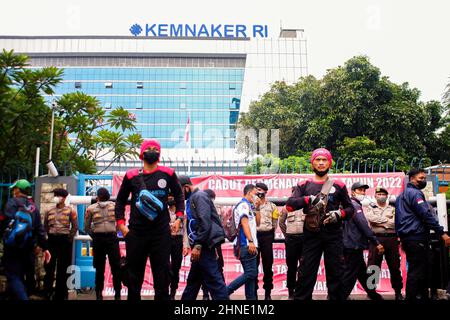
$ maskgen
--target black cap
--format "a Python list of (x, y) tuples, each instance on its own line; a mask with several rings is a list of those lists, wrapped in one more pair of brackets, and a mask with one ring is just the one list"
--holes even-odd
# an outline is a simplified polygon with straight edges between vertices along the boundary
[(187, 176), (181, 175), (183, 176), (179, 176), (178, 179), (181, 185), (181, 186), (188, 185), (192, 185), (191, 179)]
[(53, 192), (54, 196), (67, 197), (68, 195), (68, 191), (62, 188), (57, 188), (53, 190)]
[(259, 182), (254, 185), (256, 186), (254, 187), (259, 188), (265, 191), (266, 192), (268, 191), (268, 187), (265, 183)]
[(352, 192), (353, 191), (357, 189), (363, 188), (365, 189), (369, 189), (370, 187), (366, 184), (362, 184), (362, 183), (358, 181), (358, 182), (353, 183), (352, 187), (351, 188)]
[(389, 192), (384, 188), (379, 186), (375, 188), (375, 193), (382, 193), (389, 194)]
[(108, 190), (106, 188), (102, 187), (97, 190), (97, 196), (100, 200), (104, 201), (108, 201), (110, 198), (110, 194)]

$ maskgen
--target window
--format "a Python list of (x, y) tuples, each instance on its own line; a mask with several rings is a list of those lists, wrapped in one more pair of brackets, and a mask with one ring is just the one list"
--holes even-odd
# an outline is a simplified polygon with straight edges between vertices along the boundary
[(180, 103), (180, 109), (186, 109), (186, 103), (182, 103), (184, 102)]
[(82, 87), (81, 82), (75, 82), (75, 88), (80, 89)]
[(113, 89), (113, 83), (111, 82), (105, 82), (105, 88), (111, 89), (112, 87)]
[(138, 109), (142, 109), (143, 107), (143, 106), (142, 102), (137, 102), (136, 105), (137, 110)]
[(236, 88), (236, 84), (234, 83), (230, 83), (229, 86), (229, 90), (235, 90)]
[(104, 104), (105, 109), (111, 109), (112, 106), (111, 103), (108, 102)]
[(143, 82), (137, 82), (136, 86), (138, 90), (139, 89), (143, 89), (144, 87), (144, 86)]
[(182, 82), (181, 84), (180, 82), (180, 89), (187, 89), (187, 87), (186, 83)]

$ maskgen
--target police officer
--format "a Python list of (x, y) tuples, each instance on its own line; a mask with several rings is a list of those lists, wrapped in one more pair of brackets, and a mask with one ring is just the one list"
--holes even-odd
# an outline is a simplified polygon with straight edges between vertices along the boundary
[[(140, 149), (140, 158), (143, 162), (143, 168), (139, 168), (128, 170), (123, 180), (117, 195), (115, 213), (118, 226), (125, 238), (126, 244), (128, 275), (128, 300), (141, 300), (140, 294), (144, 278), (147, 259), (150, 258), (150, 263), (153, 275), (155, 294), (155, 300), (170, 300), (169, 287), (170, 283), (169, 272), (170, 250), (170, 220), (167, 203), (169, 193), (173, 193), (175, 201), (177, 220), (174, 225), (175, 231), (181, 227), (184, 216), (184, 199), (182, 190), (174, 169), (158, 165), (160, 159), (161, 147), (158, 141), (151, 139), (143, 142)], [(146, 201), (155, 196), (159, 201), (154, 203), (156, 211), (140, 210), (136, 205), (140, 192), (146, 190), (151, 194)], [(131, 200), (129, 226), (125, 225), (125, 207), (131, 193)], [(157, 206), (162, 211), (158, 213)]]
[(375, 190), (375, 195), (376, 203), (371, 203), (364, 211), (366, 217), (379, 242), (381, 243), (384, 249), (384, 254), (380, 254), (375, 246), (371, 243), (369, 247), (368, 266), (375, 265), (380, 267), (384, 256), (390, 271), (390, 275), (391, 285), (395, 292), (395, 300), (403, 300), (403, 296), (401, 291), (403, 286), (400, 268), (400, 263), (399, 244), (397, 235), (395, 231), (395, 208), (388, 203), (388, 191), (384, 188), (378, 186)]
[(120, 254), (119, 243), (116, 230), (115, 210), (115, 206), (114, 202), (110, 201), (110, 192), (105, 188), (99, 188), (97, 191), (97, 203), (91, 205), (87, 208), (85, 218), (85, 232), (89, 234), (93, 240), (93, 265), (96, 270), (95, 283), (96, 296), (97, 300), (103, 300), (102, 292), (104, 287), (104, 276), (106, 257), (107, 255), (110, 266), (113, 279), (113, 284), (115, 292), (115, 300), (121, 300)]
[(428, 293), (429, 261), (430, 230), (433, 230), (438, 238), (442, 238), (445, 242), (445, 246), (450, 246), (450, 237), (443, 231), (443, 227), (439, 225), (436, 217), (432, 214), (430, 206), (421, 190), (425, 188), (427, 183), (425, 170), (413, 168), (408, 172), (409, 182), (404, 190), (399, 196), (396, 201), (395, 210), (395, 227), (405, 252), (408, 264), (408, 268), (406, 286), (406, 300), (413, 300), (420, 299), (425, 300), (429, 299)]
[[(48, 263), (51, 257), (45, 235), (45, 231), (42, 225), (40, 213), (30, 196), (31, 192), (31, 185), (26, 179), (20, 179), (10, 186), (14, 195), (7, 203), (5, 212), (0, 217), (2, 224), (7, 230), (1, 230), (4, 234), (4, 251), (3, 260), (9, 295), (14, 300), (30, 300), (25, 283), (31, 281), (25, 277), (33, 276), (35, 273), (28, 270), (34, 270), (35, 251), (44, 250), (44, 263)], [(28, 236), (21, 233), (22, 227)], [(19, 216), (23, 213), (24, 217)], [(21, 214), (17, 214), (20, 210)], [(23, 219), (28, 217), (31, 219)]]
[(55, 268), (56, 270), (56, 286), (54, 296), (54, 300), (64, 300), (68, 298), (68, 293), (67, 280), (68, 276), (67, 269), (71, 264), (72, 256), (72, 247), (73, 239), (78, 229), (78, 225), (77, 214), (73, 208), (64, 204), (68, 194), (67, 190), (60, 188), (53, 190), (55, 207), (46, 212), (44, 220), (44, 226), (48, 236), (48, 242), (49, 250), (52, 256), (50, 262), (44, 266), (46, 273), (44, 277), (44, 289), (48, 298), (51, 298), (53, 291), (53, 284), (55, 277)]
[(375, 246), (378, 253), (382, 254), (384, 249), (369, 226), (363, 211), (362, 202), (364, 200), (366, 191), (370, 187), (359, 182), (355, 182), (351, 188), (352, 195), (351, 199), (355, 210), (353, 218), (344, 222), (344, 233), (343, 231), (345, 265), (343, 278), (344, 290), (344, 296), (348, 298), (356, 283), (357, 279), (367, 293), (368, 297), (373, 300), (383, 300), (382, 296), (375, 291), (376, 287), (369, 288), (367, 281), (368, 279), (367, 267), (364, 258), (364, 250), (368, 249), (368, 242)]
[[(324, 253), (324, 258), (328, 291), (328, 299), (333, 300), (344, 300), (342, 284), (342, 274), (344, 265), (342, 231), (342, 221), (353, 216), (354, 210), (345, 185), (342, 181), (334, 179), (329, 180), (328, 172), (332, 165), (332, 155), (328, 150), (321, 148), (313, 151), (310, 159), (312, 168), (315, 174), (312, 179), (299, 182), (292, 195), (287, 201), (286, 208), (289, 212), (302, 209), (305, 214), (304, 244), (300, 267), (300, 277), (293, 295), (295, 300), (311, 300), (322, 255)], [(325, 191), (328, 191), (328, 195), (324, 196)], [(326, 185), (328, 190), (323, 190)]]
[(294, 293), (295, 285), (298, 279), (298, 269), (303, 249), (303, 235), (304, 217), (303, 210), (297, 210), (293, 212), (288, 212), (284, 207), (281, 211), (279, 218), (279, 222), (280, 228), (284, 235), (285, 241), (286, 260), (287, 270), (287, 280), (288, 296), (289, 300), (294, 300)]
[[(255, 183), (256, 191), (257, 191), (256, 195), (261, 199), (260, 206), (261, 221), (259, 226), (257, 226), (257, 234), (259, 249), (256, 261), (258, 269), (261, 259), (262, 261), (264, 277), (263, 275), (263, 287), (265, 291), (265, 300), (271, 300), (271, 291), (273, 288), (273, 273), (272, 269), (273, 265), (273, 244), (275, 236), (275, 231), (277, 227), (279, 213), (276, 205), (266, 199), (268, 189), (267, 185), (261, 182)], [(258, 290), (258, 277), (256, 280), (256, 290)]]

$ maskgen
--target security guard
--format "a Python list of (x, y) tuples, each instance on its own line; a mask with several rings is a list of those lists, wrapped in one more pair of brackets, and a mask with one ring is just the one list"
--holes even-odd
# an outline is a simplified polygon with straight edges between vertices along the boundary
[(303, 229), (305, 217), (302, 210), (297, 210), (293, 212), (288, 212), (284, 207), (281, 211), (279, 218), (279, 222), (280, 228), (284, 235), (285, 239), (286, 260), (287, 270), (287, 285), (289, 297), (289, 301), (294, 299), (294, 291), (296, 283), (298, 280), (298, 269), (303, 249)]
[[(257, 267), (259, 267), (260, 260), (262, 260), (263, 270), (264, 275), (263, 280), (265, 292), (265, 300), (271, 300), (271, 291), (273, 288), (273, 273), (272, 269), (273, 265), (273, 244), (275, 236), (275, 230), (277, 226), (279, 212), (276, 205), (265, 198), (268, 191), (267, 185), (261, 182), (255, 184), (257, 195), (261, 200), (260, 211), (261, 209), (261, 222), (259, 226), (257, 226), (257, 235), (259, 247), (257, 258)], [(256, 279), (256, 290), (258, 290), (258, 279)]]
[(411, 169), (408, 174), (409, 178), (409, 182), (404, 190), (396, 200), (395, 228), (397, 233), (400, 238), (403, 250), (405, 251), (408, 264), (408, 269), (406, 285), (406, 300), (414, 300), (418, 299), (427, 300), (429, 299), (428, 293), (429, 261), (430, 230), (433, 230), (438, 238), (442, 238), (446, 247), (450, 246), (450, 237), (446, 234), (431, 210), (430, 206), (421, 190), (425, 188), (427, 183), (426, 178), (426, 172), (422, 169)]
[(104, 286), (104, 276), (106, 257), (107, 255), (112, 274), (115, 293), (115, 300), (121, 300), (120, 254), (119, 243), (116, 230), (115, 209), (115, 204), (111, 201), (109, 201), (110, 197), (109, 191), (105, 188), (99, 188), (97, 191), (97, 203), (91, 205), (87, 208), (85, 218), (85, 231), (93, 238), (93, 255), (94, 253), (93, 265), (96, 270), (95, 283), (96, 296), (97, 300), (103, 300), (102, 293)]
[(66, 205), (65, 201), (68, 194), (67, 190), (59, 188), (53, 191), (54, 195), (54, 200), (56, 207), (51, 209), (45, 214), (44, 223), (44, 227), (48, 235), (48, 247), (51, 254), (50, 262), (45, 267), (44, 288), (46, 295), (50, 298), (53, 292), (53, 284), (55, 276), (55, 268), (56, 270), (56, 286), (54, 300), (63, 300), (68, 298), (68, 288), (66, 283), (68, 277), (67, 268), (70, 266), (72, 257), (72, 246), (73, 238), (78, 229), (77, 214), (71, 207)]
[(368, 221), (377, 238), (384, 248), (384, 254), (379, 254), (375, 246), (371, 243), (369, 247), (368, 266), (375, 265), (380, 267), (384, 256), (390, 271), (391, 285), (395, 292), (395, 300), (404, 300), (401, 292), (403, 285), (400, 267), (399, 243), (395, 229), (395, 208), (388, 203), (388, 191), (384, 188), (380, 187), (376, 187), (375, 194), (376, 203), (371, 203), (364, 211), (366, 218)]

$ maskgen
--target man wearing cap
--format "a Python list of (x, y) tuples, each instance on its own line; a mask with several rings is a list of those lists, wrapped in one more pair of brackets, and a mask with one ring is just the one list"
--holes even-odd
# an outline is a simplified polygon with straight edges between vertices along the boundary
[[(342, 281), (342, 276), (344, 264), (342, 230), (342, 221), (353, 217), (354, 209), (346, 187), (342, 181), (335, 179), (329, 181), (328, 172), (332, 165), (332, 156), (328, 150), (321, 148), (313, 151), (311, 158), (311, 165), (315, 174), (313, 178), (299, 182), (295, 188), (292, 195), (287, 201), (286, 208), (289, 212), (302, 209), (305, 215), (304, 234), (304, 245), (300, 268), (300, 275), (294, 293), (294, 300), (311, 300), (322, 255), (324, 253), (324, 258), (329, 300), (344, 300)], [(329, 194), (324, 196), (323, 192)]]
[(68, 298), (68, 292), (67, 281), (68, 277), (67, 268), (71, 265), (72, 259), (72, 247), (73, 239), (78, 229), (77, 213), (72, 207), (64, 204), (68, 194), (67, 190), (61, 188), (53, 189), (55, 207), (46, 212), (44, 219), (44, 227), (47, 233), (48, 237), (49, 250), (52, 256), (50, 262), (45, 266), (44, 289), (48, 299), (53, 295), (53, 285), (55, 277), (55, 268), (56, 270), (56, 284), (54, 298), (56, 300), (64, 300)]
[(225, 233), (221, 221), (214, 204), (209, 194), (194, 187), (189, 177), (185, 176), (180, 176), (180, 182), (183, 188), (184, 194), (187, 200), (186, 205), (188, 224), (188, 236), (189, 242), (192, 248), (191, 255), (191, 268), (187, 280), (186, 287), (183, 293), (181, 300), (196, 300), (200, 287), (203, 285), (213, 300), (229, 300), (226, 286), (219, 265), (217, 253), (217, 249), (225, 240)]
[[(268, 187), (265, 183), (259, 182), (255, 184), (257, 192), (256, 195), (261, 199), (260, 208), (261, 220), (259, 226), (257, 226), (257, 235), (259, 247), (258, 255), (256, 259), (258, 268), (261, 260), (262, 260), (263, 271), (264, 275), (263, 280), (263, 287), (265, 291), (265, 300), (271, 300), (271, 291), (273, 288), (273, 273), (272, 269), (273, 265), (273, 244), (275, 236), (275, 231), (277, 227), (279, 213), (276, 205), (265, 198), (268, 191)], [(258, 290), (258, 277), (256, 280), (256, 290)]]
[[(167, 202), (169, 193), (173, 194), (175, 201), (177, 221), (174, 225), (174, 232), (180, 228), (184, 217), (184, 198), (180, 183), (174, 170), (167, 167), (158, 165), (161, 149), (159, 142), (155, 140), (145, 140), (142, 144), (140, 150), (140, 158), (143, 162), (143, 168), (131, 169), (125, 175), (117, 195), (115, 213), (118, 228), (125, 237), (126, 245), (128, 272), (128, 300), (141, 300), (140, 294), (144, 278), (147, 259), (149, 257), (154, 280), (155, 300), (169, 300), (169, 284), (170, 236), (171, 232), (169, 226), (170, 220)], [(151, 219), (137, 208), (136, 203), (141, 190), (145, 187), (162, 205), (162, 212)], [(129, 226), (125, 225), (125, 207), (131, 193), (131, 200)]]
[(426, 178), (426, 172), (422, 169), (411, 169), (408, 174), (409, 178), (409, 182), (403, 192), (397, 197), (395, 207), (395, 226), (397, 234), (400, 238), (404, 252), (405, 250), (408, 267), (406, 286), (406, 300), (414, 300), (418, 299), (425, 300), (429, 300), (428, 291), (428, 279), (430, 272), (428, 265), (429, 264), (430, 244), (430, 231), (433, 230), (438, 238), (441, 238), (445, 243), (446, 247), (450, 246), (450, 237), (445, 233), (443, 228), (431, 211), (430, 206), (421, 190), (425, 188), (427, 183)]
[(389, 269), (390, 275), (391, 285), (395, 292), (395, 300), (404, 300), (401, 292), (403, 285), (400, 267), (399, 243), (395, 229), (395, 208), (388, 203), (388, 191), (384, 188), (379, 186), (375, 188), (375, 195), (376, 203), (371, 203), (364, 211), (366, 217), (377, 238), (384, 248), (384, 254), (383, 254), (379, 254), (375, 246), (370, 243), (369, 247), (368, 266), (374, 265), (381, 267), (383, 256), (384, 255)]
[(382, 296), (376, 292), (375, 287), (369, 287), (368, 280), (367, 266), (364, 259), (364, 250), (368, 249), (368, 242), (375, 246), (377, 253), (382, 254), (384, 249), (369, 226), (364, 214), (361, 202), (364, 200), (366, 192), (369, 186), (356, 181), (351, 188), (351, 198), (354, 209), (354, 213), (353, 218), (344, 222), (344, 233), (343, 231), (345, 265), (343, 278), (344, 288), (344, 296), (348, 297), (356, 284), (356, 280), (358, 280), (370, 299), (375, 300), (383, 300)]
[[(4, 235), (4, 251), (3, 260), (9, 293), (12, 300), (29, 300), (25, 282), (33, 282), (34, 279), (25, 279), (25, 277), (29, 277), (34, 275), (34, 269), (35, 253), (41, 249), (44, 250), (44, 262), (48, 263), (51, 257), (50, 253), (47, 249), (48, 247), (44, 229), (42, 225), (40, 213), (30, 196), (31, 192), (31, 185), (26, 179), (19, 179), (9, 188), (12, 189), (13, 197), (7, 203), (5, 212), (0, 218), (4, 226), (8, 228)], [(19, 211), (31, 216), (31, 231), (31, 237), (23, 238), (25, 240), (19, 243), (9, 242), (7, 235), (13, 236), (16, 215)]]
[(120, 254), (119, 243), (116, 230), (115, 210), (115, 206), (114, 202), (110, 201), (110, 192), (105, 188), (99, 188), (97, 191), (97, 203), (91, 205), (86, 209), (85, 220), (85, 232), (91, 236), (93, 240), (93, 265), (96, 270), (95, 279), (95, 288), (97, 300), (103, 300), (102, 292), (104, 287), (104, 277), (106, 258), (107, 255), (111, 270), (115, 295), (115, 300), (121, 300)]

